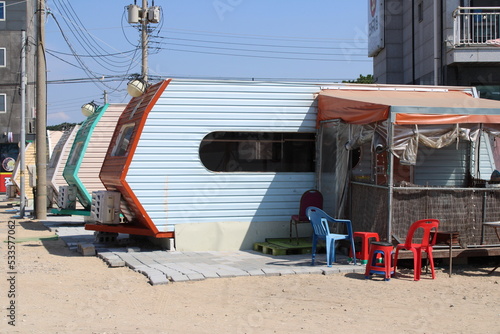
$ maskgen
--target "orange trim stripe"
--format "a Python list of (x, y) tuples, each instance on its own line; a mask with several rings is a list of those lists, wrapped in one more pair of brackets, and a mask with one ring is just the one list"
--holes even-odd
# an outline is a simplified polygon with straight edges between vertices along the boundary
[(139, 211), (139, 216), (135, 218), (139, 220), (144, 224), (156, 235), (159, 233), (157, 228), (140, 201), (130, 187), (126, 179), (129, 168), (131, 164), (147, 119), (147, 117), (161, 95), (171, 81), (171, 78), (162, 82), (162, 84), (158, 88), (143, 112), (140, 120), (133, 140), (130, 144), (126, 160), (120, 178), (120, 182), (123, 188), (124, 193), (123, 195), (131, 199)]

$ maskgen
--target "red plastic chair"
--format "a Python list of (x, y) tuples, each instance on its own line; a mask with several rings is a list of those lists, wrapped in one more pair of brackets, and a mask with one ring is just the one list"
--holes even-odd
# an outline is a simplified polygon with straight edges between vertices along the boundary
[[(434, 263), (432, 254), (433, 246), (435, 245), (437, 233), (434, 233), (431, 241), (431, 231), (433, 230), (437, 232), (439, 220), (435, 219), (422, 219), (424, 220), (419, 220), (413, 223), (410, 227), (404, 244), (398, 244), (396, 247), (394, 267), (396, 272), (399, 250), (409, 250), (413, 253), (414, 263), (414, 280), (418, 281), (420, 278), (422, 263), (422, 252), (426, 252), (431, 268), (432, 279), (435, 279)], [(419, 244), (414, 241), (415, 233), (420, 229), (422, 229), (422, 238)]]
[(292, 215), (290, 222), (290, 242), (292, 239), (292, 225), (295, 225), (295, 230), (297, 245), (299, 238), (297, 224), (304, 223), (308, 223), (310, 222), (306, 214), (306, 209), (311, 206), (321, 209), (323, 208), (323, 195), (318, 190), (312, 189), (303, 193), (301, 197), (299, 209), (299, 215)]

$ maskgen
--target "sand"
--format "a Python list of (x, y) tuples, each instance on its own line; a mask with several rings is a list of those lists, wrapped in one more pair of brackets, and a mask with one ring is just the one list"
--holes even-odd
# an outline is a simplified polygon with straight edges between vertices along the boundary
[[(403, 270), (403, 275), (387, 282), (377, 277), (366, 281), (363, 274), (307, 275), (292, 275), (269, 277), (245, 277), (209, 279), (193, 282), (180, 282), (151, 287), (146, 277), (127, 268), (110, 268), (98, 257), (84, 257), (66, 247), (62, 240), (40, 239), (54, 236), (43, 225), (35, 221), (16, 221), (15, 236), (20, 243), (15, 244), (15, 275), (8, 274), (8, 244), (9, 226), (5, 206), (0, 205), (0, 251), (2, 255), (0, 266), (0, 292), (1, 300), (0, 333), (260, 333), (325, 333), (329, 332), (352, 333), (370, 332), (375, 333), (500, 333), (500, 269), (488, 276), (493, 265), (454, 265), (454, 274), (449, 278), (445, 266), (437, 268), (437, 277), (434, 281), (424, 274), (419, 282), (412, 281), (411, 270)], [(9, 317), (11, 311), (7, 309), (13, 300), (15, 307), (14, 317)], [(13, 291), (8, 280), (13, 277), (15, 285)], [(10, 290), (15, 292), (15, 298), (8, 297)], [(15, 327), (8, 324), (14, 320)]]

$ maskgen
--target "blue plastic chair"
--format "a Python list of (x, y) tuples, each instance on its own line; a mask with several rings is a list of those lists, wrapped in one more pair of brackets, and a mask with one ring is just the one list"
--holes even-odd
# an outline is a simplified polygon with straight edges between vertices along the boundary
[[(312, 265), (314, 265), (318, 240), (325, 240), (326, 244), (327, 258), (327, 266), (331, 267), (332, 263), (336, 261), (336, 250), (335, 252), (336, 241), (343, 240), (349, 240), (351, 244), (351, 249), (354, 249), (354, 242), (352, 225), (350, 220), (338, 219), (333, 218), (320, 209), (312, 206), (306, 209), (306, 213), (312, 225), (313, 229), (312, 254)], [(346, 228), (342, 230), (347, 230), (347, 234), (330, 233), (329, 224), (330, 222), (334, 227), (334, 224), (344, 224)], [(356, 259), (354, 254), (353, 257), (353, 261), (356, 265)]]

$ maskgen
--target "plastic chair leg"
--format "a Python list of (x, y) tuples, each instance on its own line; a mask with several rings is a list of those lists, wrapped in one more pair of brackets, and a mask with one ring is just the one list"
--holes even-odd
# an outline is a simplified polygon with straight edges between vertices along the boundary
[(431, 271), (432, 279), (435, 279), (435, 270), (433, 257), (432, 253), (432, 249), (430, 252), (427, 252), (427, 256), (429, 260), (431, 268)]
[(335, 240), (327, 237), (326, 242), (327, 261), (327, 266), (330, 267), (332, 266), (332, 262), (336, 261), (335, 260)]
[(399, 248), (396, 247), (394, 258), (394, 272), (393, 276), (395, 277), (396, 276), (397, 266), (399, 252)]
[(298, 246), (299, 242), (299, 238), (298, 231), (298, 225), (297, 227), (298, 223), (296, 222), (295, 221), (295, 225), (296, 241)]
[(314, 236), (313, 238), (312, 245), (312, 265), (314, 265), (315, 261), (316, 252), (317, 244), (316, 246), (317, 242), (317, 240)]
[(413, 249), (410, 251), (412, 251), (414, 259), (414, 280), (416, 281), (420, 280), (420, 274), (422, 269), (421, 266), (421, 262), (422, 258), (421, 256), (421, 252), (422, 251)]
[[(353, 263), (356, 264), (356, 255), (354, 250), (352, 255)], [(354, 243), (354, 238), (351, 238), (351, 249), (353, 250), (355, 249), (354, 246), (355, 248)]]

